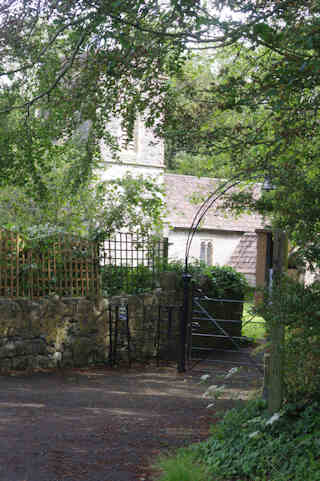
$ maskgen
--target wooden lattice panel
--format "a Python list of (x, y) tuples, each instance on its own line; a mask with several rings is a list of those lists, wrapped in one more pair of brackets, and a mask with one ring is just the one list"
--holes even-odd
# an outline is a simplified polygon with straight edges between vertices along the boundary
[(19, 296), (20, 288), (20, 253), (22, 244), (22, 240), (16, 233), (5, 230), (1, 230), (0, 233), (0, 297), (14, 297)]
[(61, 296), (80, 297), (99, 293), (99, 262), (97, 245), (93, 242), (68, 235), (61, 235), (42, 239), (30, 245), (25, 244), (20, 237), (7, 231), (0, 231), (0, 297), (41, 297), (50, 295), (55, 293)]

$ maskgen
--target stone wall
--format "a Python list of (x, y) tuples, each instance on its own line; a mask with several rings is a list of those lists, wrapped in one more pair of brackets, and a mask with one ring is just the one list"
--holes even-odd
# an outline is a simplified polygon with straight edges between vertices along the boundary
[(169, 273), (163, 276), (162, 287), (151, 293), (138, 296), (119, 296), (107, 299), (103, 298), (92, 299), (80, 298), (60, 298), (56, 296), (37, 300), (23, 299), (0, 299), (0, 370), (38, 369), (42, 368), (83, 366), (104, 364), (116, 359), (141, 360), (157, 356), (174, 357), (177, 351), (178, 335), (178, 325), (181, 301), (180, 296), (177, 292), (177, 280)]

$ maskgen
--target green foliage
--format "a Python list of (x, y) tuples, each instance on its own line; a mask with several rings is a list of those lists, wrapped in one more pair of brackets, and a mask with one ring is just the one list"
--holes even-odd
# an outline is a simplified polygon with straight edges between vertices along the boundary
[[(192, 277), (192, 281), (193, 283), (201, 276), (203, 272), (206, 267), (205, 263), (196, 259), (193, 259), (192, 261), (188, 263), (188, 272)], [(182, 278), (182, 276), (185, 271), (185, 263), (181, 260), (170, 260), (165, 268), (169, 271), (175, 272), (180, 276), (178, 277)]]
[(1, 227), (18, 232), (28, 238), (39, 238), (61, 232), (92, 238), (109, 235), (114, 232), (123, 229), (144, 233), (161, 230), (164, 208), (164, 203), (162, 189), (157, 181), (150, 177), (134, 176), (127, 174), (122, 178), (104, 182), (93, 176), (74, 190), (72, 182), (68, 179), (73, 175), (63, 163), (50, 172), (47, 176), (41, 173), (41, 180), (46, 189), (46, 193), (39, 197), (37, 191), (31, 192), (22, 187), (9, 186), (0, 190), (0, 205)]
[(315, 403), (302, 408), (296, 405), (288, 405), (286, 409), (270, 418), (268, 418), (264, 409), (264, 403), (260, 401), (254, 401), (248, 403), (244, 408), (233, 409), (227, 412), (223, 419), (212, 427), (212, 435), (207, 442), (195, 445), (193, 449), (199, 460), (207, 466), (213, 479), (221, 480), (238, 479), (245, 479), (255, 481), (298, 481), (302, 479), (312, 481), (320, 477), (320, 464), (318, 454), (318, 449), (320, 426), (319, 404)]
[[(39, 166), (50, 171), (56, 151), (74, 152), (75, 158), (73, 173), (78, 180), (87, 179), (97, 158), (101, 138), (115, 154), (119, 149), (119, 138), (105, 127), (114, 116), (121, 118), (126, 142), (132, 140), (135, 117), (145, 111), (147, 126), (160, 126), (163, 113), (166, 125), (160, 130), (167, 137), (168, 156), (175, 169), (175, 153), (196, 154), (196, 172), (227, 176), (239, 175), (248, 182), (269, 176), (275, 189), (259, 198), (250, 192), (236, 197), (231, 205), (238, 209), (255, 209), (264, 214), (272, 214), (274, 223), (286, 231), (308, 260), (320, 264), (319, 200), (320, 196), (319, 133), (320, 80), (319, 61), (319, 4), (315, 1), (303, 0), (298, 2), (276, 1), (214, 2), (215, 8), (206, 9), (202, 2), (188, 0), (105, 2), (78, 0), (67, 2), (23, 2), (13, 0), (2, 6), (0, 22), (0, 114), (0, 180), (2, 184), (29, 185), (31, 191), (37, 190), (40, 196), (46, 189), (38, 172)], [(186, 65), (182, 76), (182, 67), (193, 47), (210, 52), (205, 59), (199, 55)], [(81, 155), (68, 143), (77, 141)], [(186, 164), (189, 173), (190, 159), (183, 159), (181, 165)], [(229, 14), (220, 14), (223, 7), (228, 7)]]
[(102, 291), (104, 296), (111, 296), (121, 294), (140, 294), (145, 292), (149, 292), (157, 286), (158, 280), (157, 278), (159, 273), (154, 271), (151, 267), (140, 265), (133, 267), (108, 265), (101, 268)]
[(155, 468), (163, 472), (158, 481), (208, 481), (208, 473), (206, 467), (198, 463), (193, 452), (191, 451), (181, 450), (175, 457), (163, 457), (156, 463)]
[(166, 144), (165, 159), (168, 169), (181, 174), (222, 178), (227, 178), (230, 174), (229, 162), (231, 162), (232, 152), (231, 146), (223, 139), (232, 131), (239, 120), (239, 114), (225, 112), (221, 110), (212, 95), (212, 89), (219, 77), (218, 70), (225, 61), (226, 51), (216, 50), (213, 55), (201, 52), (193, 55), (185, 64), (182, 71), (178, 73), (177, 77), (171, 79), (167, 96), (167, 104), (161, 132), (165, 139)]
[(171, 161), (166, 158), (166, 164), (169, 170), (175, 173), (183, 175), (192, 175), (200, 177), (211, 177), (213, 176), (218, 177), (222, 176), (218, 169), (217, 164), (218, 162), (216, 161), (213, 168), (212, 164), (209, 160), (205, 155), (198, 154), (194, 154), (182, 151), (177, 153)]
[(219, 177), (224, 173), (223, 168), (224, 156), (216, 154), (213, 158), (210, 154), (210, 143), (213, 139), (208, 130), (208, 126), (212, 122), (213, 112), (209, 88), (208, 88), (215, 78), (213, 67), (216, 55), (212, 57), (208, 55), (194, 54), (185, 64), (182, 71), (177, 76), (170, 79), (169, 89), (166, 99), (166, 107), (162, 133), (165, 139), (165, 161), (169, 170), (182, 174), (213, 177), (213, 175)]
[(231, 267), (229, 266), (207, 266), (203, 271), (204, 279), (200, 281), (200, 286), (206, 295), (216, 298), (243, 299), (249, 288), (248, 284), (244, 276)]
[(187, 38), (200, 30), (202, 21), (197, 3), (186, 0), (169, 1), (160, 6), (158, 0), (116, 2), (77, 0), (53, 3), (46, 0), (23, 2), (12, 0), (1, 7), (0, 32), (0, 183), (4, 184), (8, 181), (20, 185), (31, 180), (40, 193), (42, 185), (37, 178), (36, 172), (39, 165), (51, 167), (47, 162), (47, 154), (56, 149), (65, 149), (70, 139), (76, 137), (84, 152), (78, 177), (83, 177), (92, 169), (102, 137), (114, 153), (118, 152), (120, 139), (106, 126), (112, 117), (121, 118), (126, 142), (132, 140), (134, 124), (137, 114), (145, 111), (148, 125), (158, 122), (163, 105), (162, 95), (167, 89), (167, 76), (179, 70), (185, 57), (184, 46)]
[[(201, 45), (206, 52), (194, 60), (191, 68), (185, 67), (182, 78), (172, 80), (165, 130), (170, 146), (176, 129), (179, 144), (175, 150), (195, 155), (193, 174), (202, 173), (207, 167), (212, 170), (207, 175), (231, 177), (235, 175), (243, 178), (244, 184), (261, 181), (268, 177), (273, 186), (273, 191), (265, 192), (260, 198), (250, 189), (240, 194), (232, 195), (229, 204), (236, 210), (256, 210), (269, 217), (276, 226), (286, 231), (291, 240), (309, 262), (320, 265), (319, 236), (319, 180), (320, 176), (319, 151), (320, 132), (319, 128), (320, 74), (317, 68), (319, 57), (319, 3), (305, 0), (300, 2), (289, 2), (282, 0), (275, 2), (260, 2), (258, 6), (255, 0), (243, 2), (226, 2), (231, 14), (227, 18), (217, 12), (212, 14), (210, 21), (211, 27), (206, 46)], [(206, 65), (209, 82), (202, 84), (203, 72), (197, 65)], [(192, 161), (183, 154), (184, 158), (182, 164), (192, 168)], [(179, 130), (179, 115), (183, 120), (180, 124), (188, 126)], [(218, 2), (222, 8), (226, 3)]]
[(284, 372), (285, 394), (286, 399), (290, 401), (299, 401), (320, 398), (320, 325), (319, 321), (320, 313), (320, 291), (318, 282), (308, 286), (304, 286), (285, 277), (280, 284), (270, 292), (265, 294), (264, 302), (257, 306), (256, 312), (266, 320), (267, 328), (274, 323), (283, 323), (285, 327), (285, 340), (284, 351), (285, 357)]
[(250, 303), (246, 302), (244, 306), (242, 321), (242, 328), (241, 335), (253, 340), (257, 341), (265, 338), (266, 334), (266, 327), (265, 320), (261, 317), (256, 315), (255, 311)]
[(99, 195), (97, 208), (100, 208), (99, 217), (94, 219), (95, 228), (93, 229), (98, 233), (108, 233), (125, 228), (129, 231), (138, 232), (143, 235), (147, 235), (151, 232), (160, 233), (163, 225), (164, 211), (164, 201), (163, 188), (155, 177), (141, 175), (135, 176), (128, 173), (121, 178), (97, 184), (99, 188)]
[[(174, 471), (174, 465), (185, 457), (187, 466), (189, 459), (198, 464), (206, 475), (208, 479), (226, 481), (232, 479), (254, 481), (299, 481), (303, 478), (307, 481), (313, 481), (320, 478), (319, 444), (320, 424), (319, 404), (315, 402), (307, 405), (295, 404), (287, 404), (283, 410), (270, 418), (267, 413), (265, 401), (255, 400), (247, 402), (245, 407), (240, 407), (229, 410), (220, 421), (213, 425), (211, 429), (212, 434), (207, 441), (183, 449), (160, 465), (164, 471), (163, 481), (176, 480), (169, 475)], [(181, 480), (193, 478), (181, 477)]]
[[(160, 272), (176, 272), (178, 276), (181, 289), (183, 285), (184, 264), (181, 260), (164, 262), (164, 259), (154, 259), (154, 263), (153, 267), (138, 265), (134, 267), (106, 265), (102, 269), (102, 280), (103, 290), (106, 295), (114, 295), (120, 293), (135, 294), (149, 291), (157, 287), (159, 281), (158, 277)], [(204, 263), (196, 260), (189, 265), (188, 271), (192, 276), (192, 282), (195, 287), (208, 287), (209, 291), (204, 292), (217, 297), (226, 297), (238, 299), (242, 299), (246, 292), (248, 286), (244, 277), (229, 266), (220, 267), (220, 266), (209, 267)]]
[[(245, 295), (249, 292), (249, 286), (244, 276), (231, 267), (229, 266), (209, 266), (205, 263), (194, 259), (188, 265), (188, 273), (192, 276), (191, 281), (195, 288), (200, 288), (205, 295), (218, 298), (243, 299)], [(169, 271), (177, 272), (181, 279), (181, 286), (182, 284), (182, 276), (185, 270), (184, 262), (177, 260), (168, 262), (166, 269)]]
[[(226, 481), (232, 479), (254, 481), (298, 481), (302, 479), (313, 481), (319, 478), (320, 472), (320, 463), (318, 455), (318, 443), (320, 428), (319, 405), (315, 403), (302, 408), (293, 404), (287, 406), (286, 410), (268, 419), (265, 409), (265, 404), (261, 401), (251, 401), (243, 408), (238, 408), (228, 411), (221, 421), (212, 426), (212, 434), (208, 441), (180, 450), (176, 456), (170, 457), (159, 465), (165, 471), (161, 480), (168, 481), (179, 479), (170, 476), (174, 471), (175, 461), (179, 466), (179, 460), (185, 458), (188, 466), (188, 460), (198, 464), (207, 477), (198, 479), (208, 479)], [(180, 478), (188, 480), (193, 478), (185, 477)]]
[[(53, 161), (56, 155), (66, 156), (66, 163), (73, 166), (74, 188), (89, 176), (99, 156), (100, 139), (104, 140), (115, 155), (122, 140), (105, 126), (115, 117), (121, 118), (125, 136), (124, 143), (132, 141), (135, 117), (144, 112), (148, 126), (161, 126), (162, 113), (166, 123), (160, 131), (167, 139), (167, 156), (175, 169), (175, 154), (184, 156), (179, 166), (191, 173), (190, 154), (196, 154), (195, 173), (224, 176), (240, 175), (246, 181), (261, 180), (268, 175), (275, 189), (259, 198), (250, 192), (234, 198), (231, 205), (237, 209), (255, 209), (264, 214), (272, 214), (274, 223), (286, 231), (308, 260), (320, 264), (319, 200), (320, 196), (319, 133), (320, 80), (319, 63), (319, 3), (305, 0), (299, 2), (277, 1), (214, 2), (215, 8), (206, 9), (202, 2), (188, 0), (105, 2), (78, 0), (67, 2), (23, 2), (13, 0), (2, 6), (0, 23), (0, 183), (23, 186), (43, 198), (47, 191), (40, 172), (54, 169)], [(210, 52), (206, 57), (197, 55), (182, 69), (193, 47)], [(228, 7), (230, 15), (221, 14), (222, 7)]]

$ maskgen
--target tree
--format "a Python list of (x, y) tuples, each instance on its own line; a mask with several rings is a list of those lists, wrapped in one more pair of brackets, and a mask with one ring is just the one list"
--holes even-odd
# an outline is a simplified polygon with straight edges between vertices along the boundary
[(180, 68), (186, 39), (192, 37), (200, 29), (196, 2), (185, 0), (159, 2), (155, 0), (126, 1), (88, 0), (53, 1), (49, 0), (6, 0), (0, 8), (0, 148), (1, 224), (34, 235), (57, 229), (95, 236), (99, 229), (109, 233), (118, 228), (154, 229), (160, 226), (163, 208), (161, 189), (152, 179), (127, 177), (108, 183), (101, 183), (94, 177), (100, 165), (100, 142), (102, 138), (115, 155), (119, 149), (118, 140), (108, 128), (109, 119), (120, 116), (128, 143), (132, 138), (136, 113), (147, 110), (147, 123), (156, 122), (161, 110), (162, 94), (166, 89), (167, 74)]
[[(212, 56), (207, 51), (195, 54), (187, 61), (180, 72), (170, 79), (170, 88), (167, 95), (165, 114), (161, 134), (165, 138), (166, 146), (166, 163), (169, 170), (173, 170), (178, 173), (201, 176), (228, 177), (229, 173), (227, 166), (230, 162), (230, 139), (225, 144), (221, 142), (222, 136), (235, 125), (235, 114), (221, 110), (213, 100), (211, 88), (217, 81), (221, 81), (220, 71), (225, 64), (229, 64), (229, 57), (234, 51), (234, 47), (217, 50)], [(239, 113), (236, 117), (239, 122)]]
[[(207, 128), (202, 137), (202, 129), (212, 115), (212, 111), (207, 93), (208, 87), (214, 78), (212, 70), (212, 58), (207, 55), (193, 55), (185, 64), (178, 74), (170, 78), (170, 87), (167, 93), (163, 129), (161, 133), (165, 140), (165, 160), (168, 169), (184, 174), (194, 173), (199, 176), (210, 170), (209, 157), (200, 154), (204, 151), (208, 135)], [(198, 160), (196, 155), (201, 155)]]
[(0, 192), (0, 209), (1, 227), (18, 232), (26, 238), (33, 239), (61, 232), (74, 234), (93, 239), (100, 237), (107, 237), (122, 229), (142, 233), (152, 233), (157, 234), (161, 231), (164, 212), (164, 198), (162, 188), (155, 179), (141, 176), (135, 178), (128, 174), (120, 179), (102, 182), (97, 179), (95, 184), (83, 183), (74, 193), (64, 178), (65, 168), (57, 172), (51, 172), (50, 178), (46, 179), (47, 194), (45, 198), (35, 199), (25, 188), (11, 186), (2, 188)]
[(156, 0), (141, 1), (77, 0), (64, 1), (38, 0), (7, 0), (0, 8), (0, 75), (1, 79), (0, 104), (0, 127), (1, 131), (0, 154), (0, 181), (5, 184), (8, 180), (25, 182), (30, 178), (37, 180), (37, 164), (44, 161), (44, 155), (53, 143), (62, 144), (85, 124), (89, 133), (81, 139), (87, 155), (82, 164), (81, 178), (87, 177), (100, 140), (103, 136), (113, 150), (117, 150), (116, 140), (105, 127), (112, 116), (120, 116), (129, 142), (132, 138), (134, 122), (137, 112), (148, 110), (148, 124), (157, 120), (161, 110), (162, 94), (166, 89), (166, 76), (180, 67), (186, 41), (196, 35), (200, 28), (198, 2), (187, 0), (176, 0), (160, 2)]
[(8, 179), (31, 179), (35, 187), (39, 185), (38, 165), (45, 162), (47, 152), (55, 145), (68, 147), (66, 141), (85, 124), (88, 128), (81, 140), (83, 152), (74, 164), (82, 166), (81, 180), (89, 176), (93, 159), (97, 156), (99, 140), (103, 136), (115, 152), (117, 148), (115, 140), (105, 127), (110, 117), (121, 115), (128, 140), (132, 137), (133, 124), (137, 112), (146, 111), (148, 125), (161, 121), (161, 114), (166, 108), (164, 93), (169, 89), (168, 76), (180, 70), (188, 51), (193, 48), (214, 52), (220, 48), (228, 48), (228, 58), (204, 93), (206, 103), (216, 115), (200, 130), (205, 159), (223, 158), (223, 171), (231, 175), (241, 175), (246, 179), (270, 176), (275, 189), (257, 202), (251, 198), (241, 198), (242, 205), (253, 206), (263, 212), (272, 211), (279, 225), (286, 229), (299, 245), (307, 245), (305, 252), (311, 259), (319, 259), (319, 181), (318, 149), (319, 129), (319, 3), (314, 0), (292, 1), (222, 0), (209, 2), (207, 9), (192, 0), (152, 0), (126, 1), (80, 0), (62, 1), (37, 0), (31, 1), (7, 0), (1, 7), (0, 23), (1, 89), (0, 98), (1, 124), (0, 178), (4, 184)]
[(273, 189), (258, 199), (246, 192), (233, 197), (231, 206), (235, 208), (253, 208), (272, 216), (276, 225), (287, 231), (292, 241), (299, 245), (305, 256), (312, 262), (320, 264), (319, 186), (320, 168), (318, 151), (319, 141), (319, 86), (320, 82), (319, 57), (319, 21), (320, 5), (314, 1), (290, 2), (283, 0), (272, 2), (258, 2), (249, 0), (244, 2), (224, 1), (219, 4), (230, 8), (232, 15), (228, 18), (215, 12), (210, 16), (211, 30), (208, 37), (201, 40), (203, 49), (213, 52), (212, 48), (223, 48), (222, 54), (225, 58), (216, 72), (215, 78), (205, 90), (202, 98), (212, 107), (212, 114), (206, 126), (202, 125), (201, 136), (203, 140), (200, 144), (211, 158), (224, 154), (228, 176), (237, 175), (245, 181), (262, 180), (267, 176), (273, 185)]

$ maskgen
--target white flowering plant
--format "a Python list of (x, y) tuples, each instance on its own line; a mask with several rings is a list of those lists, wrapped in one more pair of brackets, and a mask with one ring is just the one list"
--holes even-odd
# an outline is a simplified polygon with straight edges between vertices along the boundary
[[(215, 406), (215, 401), (222, 397), (225, 393), (228, 387), (224, 384), (218, 385), (213, 384), (208, 387), (204, 393), (202, 397), (205, 399), (209, 399), (212, 401), (207, 407), (207, 409), (211, 408)], [(233, 376), (239, 371), (240, 367), (232, 367), (226, 374), (222, 375), (222, 379), (229, 379)], [(200, 378), (200, 383), (206, 383), (210, 380), (211, 376), (210, 374), (203, 374)], [(234, 392), (230, 398), (235, 399), (238, 397)]]

